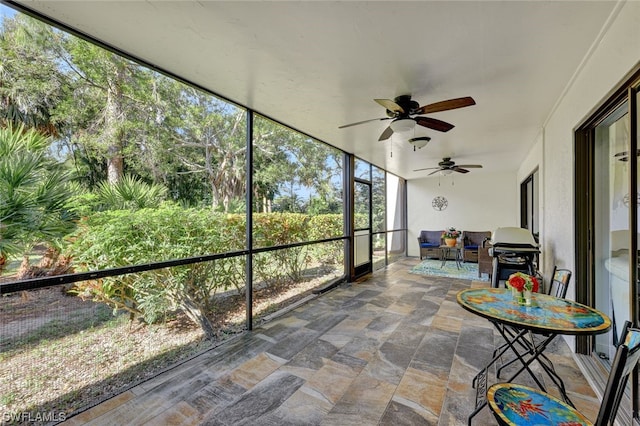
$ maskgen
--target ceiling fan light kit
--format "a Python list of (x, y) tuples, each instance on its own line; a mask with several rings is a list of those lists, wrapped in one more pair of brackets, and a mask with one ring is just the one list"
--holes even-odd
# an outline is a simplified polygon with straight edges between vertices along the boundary
[(413, 147), (415, 152), (416, 149), (420, 149), (427, 145), (431, 139), (432, 138), (428, 137), (424, 136), (425, 137), (415, 137), (408, 140), (408, 141)]
[(414, 120), (407, 118), (401, 118), (391, 122), (389, 127), (396, 133), (406, 132), (414, 129), (416, 123)]

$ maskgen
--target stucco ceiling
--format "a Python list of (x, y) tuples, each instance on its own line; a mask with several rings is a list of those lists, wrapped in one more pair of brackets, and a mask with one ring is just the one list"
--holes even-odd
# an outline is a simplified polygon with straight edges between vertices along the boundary
[[(536, 141), (547, 118), (581, 66), (617, 8), (616, 1), (305, 1), (23, 1), (18, 3), (227, 98), (409, 179), (425, 177), (428, 172), (412, 172), (418, 168), (435, 166), (446, 155), (459, 164), (482, 164), (485, 168), (472, 170), (472, 174), (516, 169)], [(474, 106), (427, 115), (456, 125), (451, 131), (443, 133), (417, 126), (415, 132), (396, 134), (385, 143), (377, 140), (390, 121), (376, 121), (344, 129), (337, 127), (357, 121), (386, 117), (385, 110), (372, 99), (390, 98), (409, 93), (421, 105), (464, 96), (474, 97)], [(415, 136), (431, 136), (430, 144), (415, 153), (406, 140)]]

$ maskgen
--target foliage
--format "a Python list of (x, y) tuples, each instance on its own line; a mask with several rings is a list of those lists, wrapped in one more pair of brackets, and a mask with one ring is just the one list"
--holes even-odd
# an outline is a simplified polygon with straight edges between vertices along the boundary
[[(77, 232), (71, 236), (67, 254), (73, 257), (76, 270), (91, 271), (168, 260), (195, 257), (205, 254), (230, 252), (244, 249), (246, 227), (244, 215), (215, 213), (208, 209), (185, 209), (173, 203), (165, 203), (157, 208), (130, 211), (118, 210), (100, 212), (82, 219)], [(215, 309), (213, 295), (231, 289), (242, 292), (245, 284), (245, 256), (240, 256), (133, 274), (127, 274), (78, 284), (78, 291), (81, 295), (105, 302), (117, 310), (125, 310), (150, 322), (161, 320), (173, 309), (180, 308), (207, 332), (209, 326), (205, 317)], [(254, 234), (260, 247), (274, 246), (341, 235), (341, 216), (310, 217), (302, 214), (254, 214)], [(318, 245), (325, 251), (314, 252), (315, 246), (296, 247), (254, 255), (254, 272), (257, 279), (267, 284), (301, 280), (304, 269), (321, 255), (321, 262), (334, 263), (341, 254), (336, 248), (341, 245)]]
[[(253, 234), (257, 246), (266, 247), (284, 245), (307, 240), (307, 231), (310, 218), (306, 215), (291, 213), (279, 213), (275, 214), (253, 214), (254, 227)], [(254, 257), (254, 272), (261, 281), (282, 281), (286, 278), (293, 281), (299, 281), (303, 270), (310, 261), (307, 245), (279, 250)]]
[(148, 184), (135, 177), (125, 175), (122, 179), (115, 183), (111, 183), (104, 181), (100, 184), (96, 192), (97, 198), (103, 209), (118, 210), (128, 209), (133, 210), (158, 207), (165, 198), (168, 190), (160, 184)]
[(15, 19), (5, 19), (0, 30), (0, 122), (4, 126), (11, 125), (15, 127), (22, 124), (28, 128), (33, 128), (43, 135), (58, 135), (60, 128), (60, 124), (53, 115), (56, 103), (64, 96), (62, 73), (56, 63), (56, 52), (47, 47), (47, 40), (54, 40), (59, 44), (61, 35), (55, 32), (47, 25), (23, 15), (16, 15)]
[[(116, 183), (128, 175), (149, 183), (166, 186), (168, 198), (190, 207), (210, 206), (212, 210), (235, 212), (244, 203), (248, 189), (254, 192), (256, 211), (339, 213), (341, 209), (342, 152), (256, 114), (253, 126), (253, 188), (246, 189), (246, 111), (203, 91), (161, 74), (111, 52), (22, 15), (2, 20), (2, 52), (0, 67), (0, 116), (55, 133), (54, 149), (58, 159), (74, 172), (76, 181), (84, 187), (77, 195), (94, 191), (105, 182)], [(77, 210), (92, 211), (96, 200), (86, 196), (93, 208)]]
[[(94, 270), (148, 263), (159, 260), (177, 259), (212, 253), (219, 253), (237, 249), (237, 241), (242, 241), (244, 237), (242, 226), (235, 226), (235, 235), (231, 226), (225, 226), (227, 221), (223, 215), (191, 209), (186, 210), (172, 204), (166, 204), (158, 208), (133, 211), (108, 211), (95, 214), (83, 220), (69, 247), (69, 252), (74, 258), (78, 270)], [(206, 262), (108, 278), (97, 281), (81, 283), (78, 287), (81, 294), (108, 303), (115, 309), (123, 309), (134, 315), (141, 315), (150, 323), (163, 318), (171, 309), (182, 308), (192, 320), (204, 328), (205, 333), (213, 330), (202, 314), (211, 309), (210, 303), (211, 297), (218, 290), (226, 290), (232, 286), (239, 288), (243, 285), (243, 267), (241, 259)]]
[(527, 290), (527, 291), (538, 292), (539, 288), (539, 284), (537, 278), (521, 272), (517, 272), (510, 275), (507, 281), (507, 286), (516, 290), (520, 292)]
[(42, 242), (52, 243), (72, 230), (75, 225), (67, 209), (69, 194), (67, 184), (68, 176), (57, 162), (48, 157), (49, 139), (34, 130), (25, 130), (23, 126), (15, 128), (11, 126), (0, 129), (0, 273), (7, 258), (11, 256), (26, 254), (34, 244)]
[[(343, 216), (340, 214), (327, 214), (323, 215), (315, 215), (310, 217), (308, 231), (308, 239), (310, 241), (342, 236), (343, 234)], [(318, 244), (311, 246), (311, 250), (315, 259), (324, 264), (339, 264), (343, 263), (344, 255), (344, 241), (333, 242)]]
[(461, 232), (453, 227), (449, 227), (444, 231), (443, 232), (441, 236), (443, 238), (451, 239), (458, 238), (461, 234)]

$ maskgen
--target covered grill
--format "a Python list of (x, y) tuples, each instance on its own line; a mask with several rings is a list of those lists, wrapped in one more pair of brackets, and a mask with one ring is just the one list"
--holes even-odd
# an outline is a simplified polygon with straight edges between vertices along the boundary
[(492, 234), (491, 241), (492, 247), (488, 250), (493, 259), (492, 287), (498, 287), (501, 280), (507, 280), (512, 273), (519, 272), (523, 272), (532, 275), (536, 275), (536, 266), (535, 262), (540, 251), (539, 246), (532, 234), (529, 230), (517, 227), (503, 227), (496, 229)]

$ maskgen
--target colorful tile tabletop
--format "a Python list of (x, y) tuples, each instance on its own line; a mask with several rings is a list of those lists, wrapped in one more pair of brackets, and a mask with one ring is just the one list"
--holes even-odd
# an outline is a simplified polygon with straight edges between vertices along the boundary
[(510, 289), (500, 288), (475, 288), (461, 291), (457, 294), (457, 300), (460, 305), (467, 310), (491, 320), (495, 320), (511, 325), (535, 330), (556, 332), (560, 334), (598, 334), (606, 332), (611, 326), (611, 321), (608, 316), (597, 310), (570, 300), (537, 293), (533, 294), (533, 302), (531, 306), (520, 305), (517, 300), (513, 297)]

